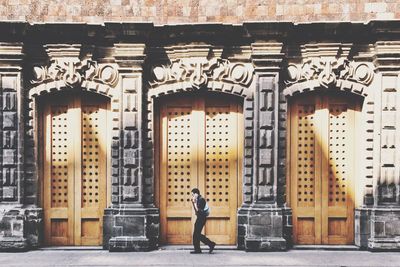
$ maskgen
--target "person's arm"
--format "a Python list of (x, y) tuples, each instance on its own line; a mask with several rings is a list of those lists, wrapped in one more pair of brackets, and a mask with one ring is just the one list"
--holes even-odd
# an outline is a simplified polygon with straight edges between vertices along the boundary
[(192, 199), (192, 204), (196, 214), (197, 214), (198, 210), (197, 203), (197, 199), (193, 198)]

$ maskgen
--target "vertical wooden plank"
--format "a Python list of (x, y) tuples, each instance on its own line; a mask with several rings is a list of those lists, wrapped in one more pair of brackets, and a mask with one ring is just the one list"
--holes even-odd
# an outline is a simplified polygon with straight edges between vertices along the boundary
[(346, 229), (344, 229), (345, 234), (347, 232), (346, 240), (346, 244), (353, 244), (354, 236), (354, 220), (355, 194), (355, 179), (356, 175), (355, 170), (356, 163), (355, 156), (355, 151), (356, 140), (355, 136), (356, 128), (356, 115), (357, 105), (355, 104), (350, 105), (347, 111), (348, 115), (348, 124), (347, 122), (349, 134), (348, 141), (346, 145), (348, 158), (347, 163), (348, 168), (347, 187), (346, 197), (347, 199), (347, 210)]
[(106, 206), (107, 184), (107, 159), (106, 155), (107, 149), (106, 145), (107, 143), (107, 113), (106, 104), (100, 100), (98, 104), (99, 109), (98, 112), (99, 112), (98, 119), (96, 125), (98, 125), (98, 135), (99, 156), (98, 160), (99, 180), (99, 187), (98, 194), (99, 192), (98, 203), (98, 209), (97, 213), (99, 224), (99, 230), (97, 240), (97, 245), (102, 245), (103, 222), (103, 218), (104, 210)]
[(52, 142), (51, 131), (51, 118), (50, 105), (46, 105), (43, 112), (43, 132), (44, 150), (43, 175), (43, 196), (44, 218), (45, 222), (44, 223), (45, 244), (50, 246), (51, 242), (51, 220), (50, 216), (51, 206), (51, 146)]
[(229, 133), (230, 138), (229, 145), (229, 180), (230, 178), (229, 185), (230, 188), (229, 193), (229, 206), (230, 216), (228, 228), (229, 244), (236, 244), (236, 225), (237, 217), (236, 210), (238, 197), (236, 193), (237, 191), (238, 175), (237, 177), (238, 171), (238, 123), (238, 106), (235, 102), (231, 101), (229, 108), (229, 117), (230, 127), (227, 128)]
[(69, 218), (74, 218), (72, 226), (73, 235), (74, 241), (72, 242), (76, 245), (81, 245), (81, 234), (82, 228), (81, 230), (82, 222), (81, 224), (82, 202), (81, 196), (82, 192), (81, 190), (82, 184), (82, 159), (81, 155), (82, 147), (82, 119), (81, 98), (75, 95), (72, 100), (72, 105), (69, 110), (70, 110), (70, 129), (71, 139), (70, 139), (73, 144), (72, 148), (73, 150), (70, 157), (71, 163), (73, 166), (74, 175), (71, 184), (71, 188), (74, 188), (71, 194), (74, 210), (74, 215)]
[(319, 135), (319, 147), (317, 148), (320, 154), (319, 159), (318, 165), (320, 166), (320, 172), (318, 176), (320, 183), (317, 192), (321, 192), (318, 198), (320, 202), (318, 206), (319, 220), (319, 224), (320, 230), (316, 236), (321, 240), (317, 243), (327, 244), (329, 243), (328, 236), (328, 201), (329, 193), (328, 195), (329, 179), (329, 145), (328, 141), (329, 135), (329, 110), (328, 99), (325, 97), (318, 97), (319, 105), (318, 111)]
[(168, 149), (167, 151), (168, 143), (167, 133), (168, 129), (167, 127), (168, 120), (167, 116), (166, 107), (162, 106), (160, 110), (160, 121), (161, 125), (160, 128), (161, 132), (160, 137), (160, 150), (161, 154), (160, 163), (160, 174), (159, 178), (160, 192), (160, 212), (161, 242), (166, 244), (167, 240), (167, 191), (167, 165), (168, 167), (167, 157)]
[(298, 148), (297, 144), (298, 124), (298, 103), (294, 102), (290, 107), (291, 111), (290, 118), (291, 125), (290, 140), (291, 138), (290, 147), (290, 153), (287, 154), (290, 155), (292, 164), (290, 166), (292, 176), (288, 177), (292, 181), (291, 186), (291, 193), (290, 191), (292, 202), (291, 200), (292, 205), (293, 215), (293, 237), (296, 244), (298, 243), (298, 219), (297, 221), (298, 209), (297, 192), (298, 184), (297, 177), (298, 169), (297, 162)]
[[(204, 198), (206, 198), (206, 190), (205, 159), (206, 150), (205, 147), (206, 143), (205, 126), (206, 115), (205, 114), (205, 105), (206, 105), (204, 97), (194, 97), (194, 103), (192, 112), (193, 116), (193, 127), (194, 131), (193, 140), (192, 144), (195, 151), (193, 154), (195, 156), (192, 160), (193, 164), (193, 168), (196, 169), (197, 177), (197, 181), (193, 181), (192, 188), (197, 186)], [(194, 225), (196, 218), (196, 216), (193, 211), (192, 216), (192, 225)], [(203, 235), (205, 233), (207, 226), (206, 224), (202, 231)]]

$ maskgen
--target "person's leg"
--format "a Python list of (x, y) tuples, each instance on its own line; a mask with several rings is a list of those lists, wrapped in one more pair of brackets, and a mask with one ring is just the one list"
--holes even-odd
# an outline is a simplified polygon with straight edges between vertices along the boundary
[[(200, 233), (199, 240), (203, 243), (210, 247), (210, 253), (212, 252), (216, 244), (216, 243), (207, 238), (205, 235), (201, 234), (201, 231)], [(206, 221), (206, 218), (205, 218), (200, 222), (202, 223), (201, 230), (204, 226)]]
[(200, 239), (201, 233), (203, 226), (200, 221), (199, 218), (197, 218), (194, 226), (193, 237), (193, 242), (194, 250), (195, 252), (199, 252), (201, 251), (200, 244)]

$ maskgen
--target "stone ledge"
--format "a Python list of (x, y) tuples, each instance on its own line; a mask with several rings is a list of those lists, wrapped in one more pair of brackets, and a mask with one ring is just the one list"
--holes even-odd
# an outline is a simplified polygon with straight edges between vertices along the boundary
[(118, 237), (114, 237), (109, 240), (109, 251), (112, 252), (122, 252), (141, 251), (148, 251), (150, 248), (150, 243), (148, 239), (144, 237), (119, 236)]

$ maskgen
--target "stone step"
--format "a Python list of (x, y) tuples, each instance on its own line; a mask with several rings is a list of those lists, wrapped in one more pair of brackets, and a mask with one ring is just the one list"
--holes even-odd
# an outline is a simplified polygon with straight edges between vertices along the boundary
[(360, 248), (354, 245), (295, 245), (294, 244), (293, 249), (298, 250), (330, 250), (349, 251), (355, 251), (360, 250)]

